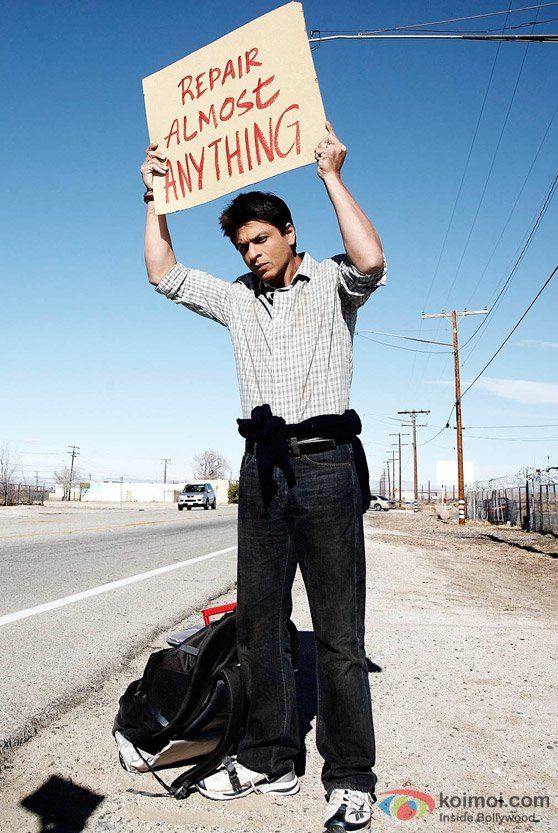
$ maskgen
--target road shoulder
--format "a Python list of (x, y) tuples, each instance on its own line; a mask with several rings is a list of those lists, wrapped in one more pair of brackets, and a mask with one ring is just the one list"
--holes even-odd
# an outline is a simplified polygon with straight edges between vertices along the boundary
[[(368, 574), (367, 652), (376, 670), (370, 674), (378, 752), (378, 791), (413, 789), (433, 796), (439, 805), (441, 796), (551, 795), (552, 807), (537, 812), (540, 821), (514, 824), (481, 823), (479, 829), (485, 831), (556, 831), (556, 797), (558, 782), (551, 765), (556, 753), (556, 674), (550, 659), (555, 656), (556, 594), (555, 562), (544, 555), (524, 552), (492, 541), (465, 540), (451, 532), (438, 533), (434, 519), (369, 515), (365, 519)], [(119, 768), (110, 729), (119, 698), (128, 682), (140, 675), (151, 651), (162, 646), (162, 640), (154, 642), (80, 704), (22, 747), (2, 777), (2, 809), (6, 833), (39, 833), (38, 817), (20, 806), (29, 796), (52, 788), (61, 812), (71, 812), (72, 801), (91, 808), (78, 829), (98, 833), (115, 830), (148, 833), (223, 833), (227, 831), (318, 833), (324, 804), (319, 778), (321, 762), (315, 749), (311, 646), (306, 638), (301, 703), (307, 724), (305, 769), (299, 795), (283, 799), (255, 796), (223, 804), (208, 801), (196, 794), (179, 803), (170, 798), (148, 798), (125, 792), (129, 788), (158, 790), (150, 776), (132, 777)], [(311, 631), (302, 583), (296, 578), (294, 619), (304, 635)], [(442, 821), (440, 806), (425, 821), (430, 831), (471, 831), (471, 823)], [(397, 822), (375, 805), (375, 825), (390, 831)], [(234, 599), (233, 591), (218, 599), (222, 603)]]

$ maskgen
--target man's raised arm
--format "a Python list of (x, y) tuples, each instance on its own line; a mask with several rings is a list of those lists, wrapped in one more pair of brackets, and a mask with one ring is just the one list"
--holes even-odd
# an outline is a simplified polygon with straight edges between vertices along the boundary
[(341, 180), (341, 170), (347, 150), (334, 133), (331, 123), (327, 122), (328, 136), (316, 147), (317, 172), (324, 183), (336, 213), (346, 253), (354, 266), (362, 273), (369, 274), (382, 270), (384, 266), (384, 254), (379, 236), (372, 224)]
[[(144, 242), (144, 253), (148, 278), (150, 284), (157, 285), (164, 276), (177, 262), (173, 250), (165, 215), (156, 215), (153, 200), (146, 202), (146, 222)], [(166, 157), (157, 151), (157, 144), (153, 143), (146, 150), (146, 158), (140, 169), (147, 194), (152, 196), (153, 180), (153, 175), (165, 175), (167, 168), (165, 164)]]
[(147, 210), (144, 245), (145, 260), (149, 282), (156, 287), (156, 291), (175, 303), (182, 305), (199, 314), (226, 326), (229, 318), (230, 292), (231, 284), (199, 270), (186, 267), (178, 263), (173, 250), (165, 216), (155, 214), (152, 189), (154, 176), (164, 176), (167, 169), (165, 156), (157, 151), (157, 144), (151, 144), (146, 151), (146, 158), (141, 167), (141, 173), (146, 189)]

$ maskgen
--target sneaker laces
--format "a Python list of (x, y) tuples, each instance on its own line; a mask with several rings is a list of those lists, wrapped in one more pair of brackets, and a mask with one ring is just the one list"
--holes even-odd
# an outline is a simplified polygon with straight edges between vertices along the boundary
[[(348, 810), (352, 807), (361, 811), (366, 806), (371, 813), (373, 805), (374, 803), (370, 794), (366, 792), (348, 789), (349, 788), (340, 788), (333, 791), (330, 799), (338, 800), (340, 804), (345, 804)], [(334, 793), (343, 793), (339, 798)]]
[(353, 803), (363, 803), (372, 811), (373, 803), (370, 793), (360, 791), (350, 790), (345, 790), (349, 797), (349, 800)]

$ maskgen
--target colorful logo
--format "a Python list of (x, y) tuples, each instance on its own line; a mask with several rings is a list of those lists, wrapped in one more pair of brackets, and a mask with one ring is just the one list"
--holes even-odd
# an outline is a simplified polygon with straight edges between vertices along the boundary
[(386, 796), (378, 805), (381, 810), (387, 815), (401, 821), (406, 821), (417, 818), (421, 818), (434, 810), (435, 804), (434, 798), (428, 794), (414, 790), (405, 788), (401, 788), (378, 793), (378, 796)]

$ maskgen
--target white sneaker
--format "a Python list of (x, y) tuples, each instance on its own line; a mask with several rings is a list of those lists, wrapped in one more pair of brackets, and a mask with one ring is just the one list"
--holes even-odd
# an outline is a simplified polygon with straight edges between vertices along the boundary
[(293, 769), (289, 772), (276, 778), (272, 778), (264, 774), (250, 770), (231, 758), (225, 758), (222, 765), (215, 773), (200, 781), (196, 786), (199, 792), (206, 797), (215, 800), (229, 800), (239, 798), (252, 793), (266, 793), (292, 795), (299, 791), (298, 779)]
[(369, 793), (348, 789), (337, 788), (333, 790), (329, 798), (328, 805), (324, 821), (325, 830), (332, 833), (342, 833), (342, 831), (364, 831), (370, 829), (373, 802)]

